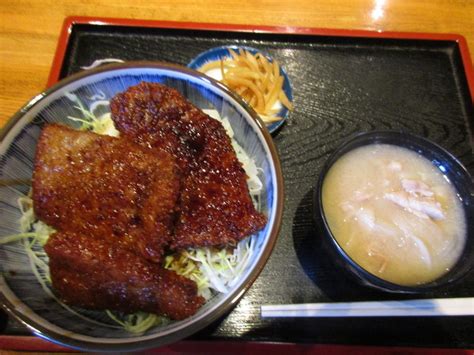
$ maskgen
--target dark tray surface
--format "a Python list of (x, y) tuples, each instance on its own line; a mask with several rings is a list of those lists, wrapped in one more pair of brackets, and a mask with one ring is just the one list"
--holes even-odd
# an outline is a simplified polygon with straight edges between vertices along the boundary
[[(473, 175), (474, 159), (471, 145), (474, 123), (472, 103), (458, 45), (455, 41), (342, 37), (307, 35), (250, 33), (230, 31), (195, 30), (77, 24), (73, 28), (60, 72), (63, 77), (79, 71), (97, 59), (106, 58), (165, 61), (186, 65), (196, 54), (215, 46), (234, 44), (248, 45), (268, 52), (285, 66), (293, 86), (295, 110), (274, 138), (281, 157), (286, 195), (282, 228), (275, 249), (262, 273), (234, 310), (226, 316), (192, 337), (196, 339), (219, 339), (351, 344), (473, 348), (474, 344), (474, 317), (440, 317), (313, 319), (260, 319), (261, 304), (298, 303), (419, 298), (386, 294), (357, 285), (336, 267), (321, 248), (321, 231), (312, 218), (312, 201), (313, 189), (324, 161), (342, 140), (357, 132), (378, 129), (393, 129), (411, 132), (431, 139), (449, 150), (461, 160)], [(474, 272), (462, 282), (443, 293), (431, 293), (423, 298), (474, 296)], [(28, 330), (10, 320), (3, 332), (7, 334), (24, 334)]]

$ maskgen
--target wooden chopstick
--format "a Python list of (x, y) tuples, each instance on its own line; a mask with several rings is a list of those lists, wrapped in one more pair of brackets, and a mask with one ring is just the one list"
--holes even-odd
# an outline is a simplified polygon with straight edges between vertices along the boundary
[(431, 299), (388, 301), (352, 302), (330, 303), (297, 304), (289, 305), (265, 305), (261, 306), (261, 315), (263, 318), (278, 317), (388, 317), (411, 316), (470, 316), (474, 315), (474, 298), (449, 298), (447, 299)]

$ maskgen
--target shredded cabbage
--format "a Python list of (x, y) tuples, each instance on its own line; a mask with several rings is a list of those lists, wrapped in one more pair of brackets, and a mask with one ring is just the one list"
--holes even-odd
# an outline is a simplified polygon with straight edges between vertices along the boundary
[(106, 314), (113, 320), (120, 325), (126, 330), (132, 333), (139, 334), (143, 333), (149, 329), (158, 325), (165, 325), (170, 322), (167, 318), (153, 314), (149, 313), (141, 312), (137, 312), (133, 314), (125, 315), (119, 315), (108, 310), (106, 310)]
[(119, 136), (119, 131), (115, 128), (110, 112), (97, 116), (95, 113), (99, 107), (104, 106), (109, 107), (109, 101), (102, 99), (94, 101), (87, 110), (77, 96), (71, 93), (66, 93), (66, 96), (77, 105), (73, 106), (81, 113), (82, 117), (67, 116), (70, 120), (81, 123), (80, 130), (90, 130), (98, 134), (113, 136)]
[[(199, 294), (208, 300), (216, 293), (227, 293), (238, 281), (252, 259), (256, 244), (256, 236), (251, 236), (239, 242), (234, 249), (201, 248), (184, 251), (179, 254), (165, 256), (164, 267), (196, 282)], [(92, 320), (79, 314), (56, 298), (50, 289), (51, 281), (49, 274), (48, 259), (43, 249), (49, 237), (55, 230), (43, 222), (38, 220), (34, 214), (33, 202), (30, 196), (19, 198), (18, 203), (22, 215), (19, 221), (21, 233), (1, 238), (0, 245), (17, 241), (22, 242), (30, 262), (33, 273), (44, 290), (49, 295), (70, 311), (83, 318), (105, 326), (105, 324)], [(96, 133), (113, 136), (119, 136), (109, 112), (100, 115), (96, 113), (99, 107), (108, 107), (110, 102), (104, 99), (103, 94), (94, 96), (92, 104), (86, 109), (76, 95), (67, 92), (66, 96), (75, 103), (75, 107), (82, 117), (67, 116), (71, 120), (80, 123), (79, 130), (90, 130)], [(217, 110), (202, 110), (209, 116), (220, 121), (231, 139), (234, 150), (248, 177), (249, 191), (257, 208), (260, 209), (259, 196), (263, 186), (259, 176), (262, 171), (233, 138), (234, 133), (227, 118), (221, 118)], [(115, 322), (129, 332), (138, 334), (143, 333), (154, 326), (167, 324), (169, 320), (158, 315), (141, 312), (126, 315), (106, 309), (106, 314)]]

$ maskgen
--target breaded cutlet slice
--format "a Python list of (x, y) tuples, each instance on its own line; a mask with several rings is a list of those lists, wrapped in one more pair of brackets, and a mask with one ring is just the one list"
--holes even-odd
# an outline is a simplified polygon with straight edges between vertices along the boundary
[(182, 181), (179, 208), (179, 214), (171, 247), (177, 250), (189, 248), (232, 245), (264, 227), (267, 221), (265, 216), (256, 210), (249, 194), (246, 174), (233, 149), (231, 140), (220, 122), (210, 117), (189, 102), (176, 90), (157, 83), (142, 82), (115, 96), (111, 101), (112, 118), (121, 134), (150, 149), (156, 154), (166, 150), (175, 155), (182, 173)]
[(45, 126), (41, 134), (37, 147), (33, 178), (33, 198), (34, 210), (38, 218), (60, 231), (70, 231), (107, 239), (139, 254), (152, 262), (159, 262), (163, 254), (164, 247), (169, 244), (174, 221), (175, 209), (179, 192), (179, 177), (173, 156), (165, 152), (153, 153), (126, 139), (99, 135), (91, 132), (79, 131), (60, 125), (53, 124)]
[(53, 288), (61, 300), (67, 304), (90, 309), (105, 309), (119, 311), (129, 314), (139, 311), (148, 312), (166, 316), (172, 319), (184, 319), (194, 314), (205, 301), (197, 293), (197, 287), (195, 282), (177, 274), (173, 271), (164, 269), (159, 265), (149, 262), (141, 257), (107, 240), (73, 232), (57, 232), (48, 239), (45, 249), (49, 257), (49, 264)]

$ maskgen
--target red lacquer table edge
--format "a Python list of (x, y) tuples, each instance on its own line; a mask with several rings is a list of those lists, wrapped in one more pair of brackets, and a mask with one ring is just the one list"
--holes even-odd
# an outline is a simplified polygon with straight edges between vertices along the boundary
[[(474, 350), (460, 349), (422, 348), (396, 347), (364, 346), (319, 344), (302, 344), (288, 343), (233, 341), (188, 341), (184, 340), (173, 344), (154, 349), (147, 350), (146, 354), (160, 354), (164, 353), (181, 354), (227, 354), (270, 353), (273, 355), (283, 354), (285, 355), (299, 353), (304, 354), (354, 355), (397, 355), (401, 354), (410, 355), (470, 355), (474, 354)], [(0, 349), (15, 351), (67, 352), (73, 351), (71, 349), (52, 343), (39, 337), (27, 336), (0, 336)]]

